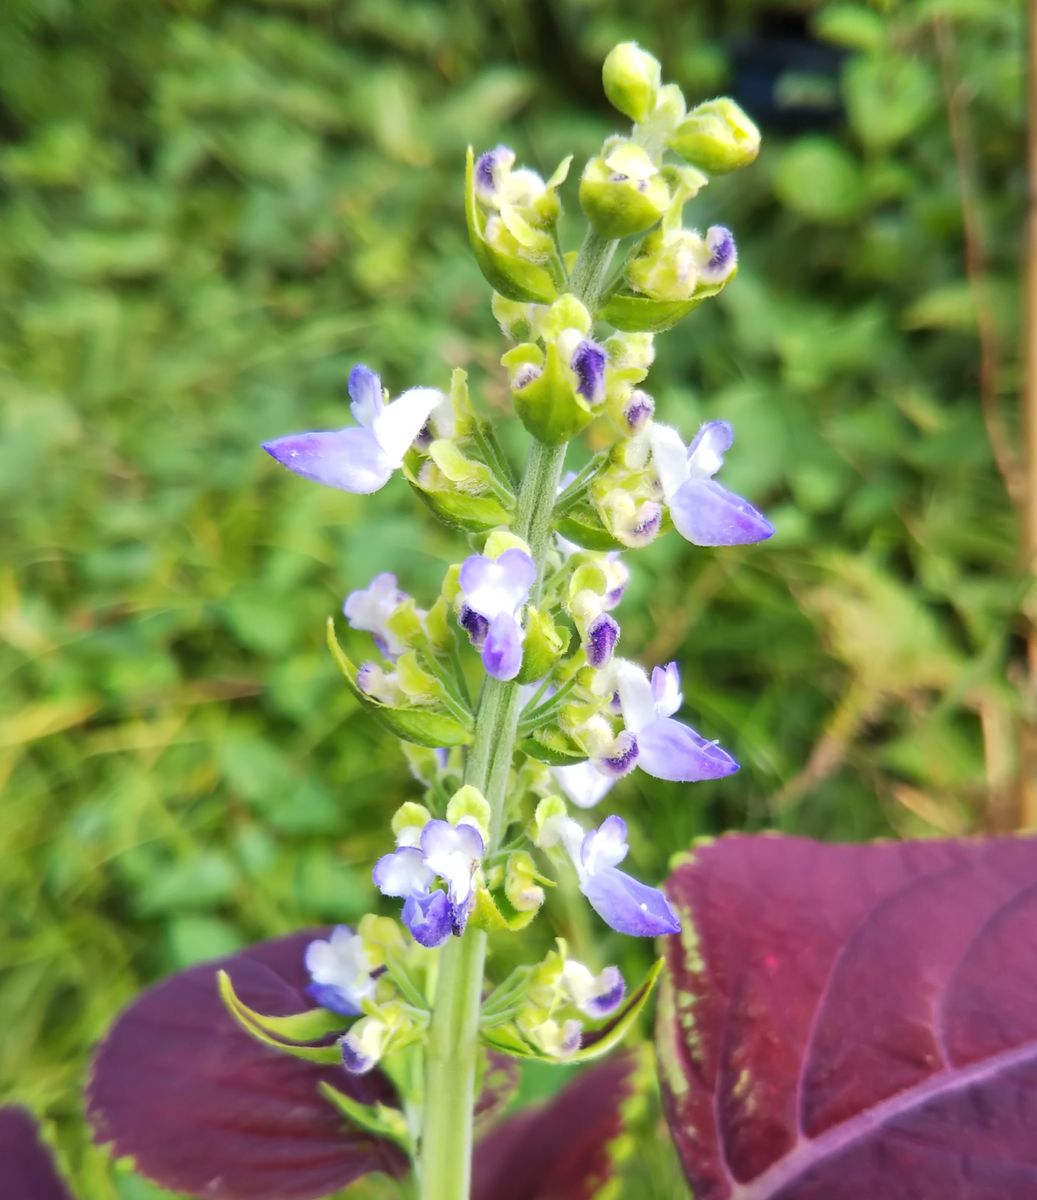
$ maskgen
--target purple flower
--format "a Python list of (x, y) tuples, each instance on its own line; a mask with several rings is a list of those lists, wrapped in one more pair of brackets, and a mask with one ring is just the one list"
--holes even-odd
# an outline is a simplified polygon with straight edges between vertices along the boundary
[(451, 905), (446, 892), (437, 890), (421, 895), (412, 895), (406, 900), (402, 910), (401, 917), (416, 941), (421, 945), (428, 948), (434, 948), (442, 944), (454, 932)]
[(623, 408), (623, 417), (628, 429), (631, 434), (639, 432), (644, 428), (654, 415), (655, 407), (654, 401), (650, 395), (642, 390), (636, 388), (630, 394)]
[(365, 950), (362, 937), (347, 926), (337, 926), (327, 940), (319, 939), (308, 944), (305, 953), (305, 966), (312, 980), (305, 990), (320, 1006), (345, 1016), (357, 1016), (362, 1010), (362, 1002), (373, 995), (375, 988), (374, 970)]
[(616, 966), (606, 967), (596, 978), (584, 964), (567, 958), (562, 971), (562, 985), (571, 1003), (586, 1015), (594, 1019), (601, 1019), (611, 1014), (621, 1004), (625, 994), (625, 984), (622, 974)]
[(770, 537), (775, 532), (770, 522), (746, 500), (727, 490), (712, 478), (723, 464), (724, 455), (733, 442), (733, 429), (727, 421), (712, 421), (703, 425), (687, 450), (678, 432), (668, 426), (654, 424), (649, 433), (653, 461), (674, 526), (683, 537), (698, 546), (722, 546), (754, 543)]
[(644, 884), (617, 868), (628, 852), (626, 824), (619, 816), (608, 816), (598, 829), (585, 834), (576, 821), (559, 815), (547, 820), (539, 843), (546, 848), (559, 843), (565, 848), (577, 872), (579, 888), (601, 918), (615, 931), (629, 935), (650, 937), (680, 932), (679, 919), (661, 891)]
[(459, 582), (464, 598), (458, 617), (482, 655), (484, 667), (492, 677), (503, 680), (514, 679), (521, 665), (524, 632), (518, 618), (536, 579), (536, 567), (530, 556), (519, 548), (509, 548), (496, 559), (480, 555), (470, 556), (460, 567)]
[(606, 613), (602, 613), (590, 623), (584, 643), (587, 660), (590, 666), (597, 669), (607, 666), (611, 659), (620, 635), (620, 627), (617, 621)]
[(378, 375), (359, 363), (350, 373), (348, 386), (352, 413), (357, 425), (333, 431), (318, 431), (289, 435), (264, 443), (262, 448), (280, 463), (297, 474), (325, 485), (358, 494), (372, 493), (382, 488), (401, 465), (408, 449), (421, 432), (436, 407), (444, 402), (443, 392), (428, 388), (413, 388), (387, 405)]
[(366, 1016), (354, 1024), (346, 1034), (338, 1040), (344, 1068), (352, 1074), (363, 1074), (371, 1070), (386, 1051), (391, 1031), (388, 1025), (378, 1017)]
[[(418, 826), (404, 826), (396, 851), (381, 857), (374, 866), (372, 879), (383, 895), (405, 899), (401, 917), (418, 943), (428, 947), (438, 946), (452, 933), (459, 936), (463, 932), (474, 903), (474, 877), (481, 863), (484, 847), (483, 838), (475, 826), (462, 819), (456, 826), (447, 821), (432, 819), (417, 832)], [(437, 877), (447, 884), (447, 892), (431, 889)]]
[(408, 649), (408, 645), (389, 629), (389, 619), (395, 611), (406, 599), (406, 594), (398, 589), (396, 576), (390, 573), (381, 573), (373, 579), (367, 589), (355, 590), (346, 597), (343, 607), (343, 611), (352, 628), (371, 633), (378, 647), (387, 658), (395, 659)]
[(737, 250), (734, 237), (730, 230), (721, 226), (711, 226), (707, 231), (705, 238), (705, 245), (711, 257), (699, 268), (699, 279), (706, 283), (712, 285), (726, 282), (734, 272), (737, 266)]
[(671, 718), (682, 704), (678, 666), (672, 661), (666, 668), (655, 667), (651, 680), (637, 664), (623, 660), (614, 665), (622, 715), (626, 730), (635, 737), (638, 749), (637, 766), (656, 778), (673, 781), (690, 782), (722, 778), (739, 770), (737, 762), (716, 743), (708, 741), (689, 727)]
[(614, 779), (623, 777), (631, 772), (638, 763), (640, 754), (639, 742), (634, 734), (628, 730), (623, 730), (613, 739), (607, 749), (593, 755), (592, 760), (596, 768)]
[(577, 346), (570, 360), (570, 365), (577, 377), (576, 390), (592, 408), (601, 403), (605, 397), (605, 372), (607, 357), (605, 349), (591, 339), (584, 339)]
[(389, 897), (405, 898), (427, 894), (436, 874), (426, 863), (421, 849), (413, 846), (403, 846), (378, 859), (372, 871), (373, 882), (382, 894)]
[(481, 833), (471, 824), (463, 820), (456, 826), (445, 820), (431, 820), (425, 827), (421, 836), (421, 850), (426, 866), (446, 883), (453, 931), (458, 936), (462, 933), (474, 902), (474, 877), (480, 865), (485, 847)]
[(499, 144), (495, 149), (485, 152), (478, 157), (475, 164), (475, 191), (481, 202), (488, 207), (496, 204), (498, 191), (502, 177), (509, 172), (515, 161), (515, 153), (509, 148)]

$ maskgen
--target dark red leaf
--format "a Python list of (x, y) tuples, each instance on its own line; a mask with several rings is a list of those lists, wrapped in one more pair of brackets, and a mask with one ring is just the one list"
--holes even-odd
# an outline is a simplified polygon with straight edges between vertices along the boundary
[(521, 1112), (495, 1128), (476, 1148), (472, 1192), (473, 1200), (590, 1200), (612, 1173), (609, 1145), (622, 1131), (621, 1106), (633, 1090), (636, 1062), (635, 1055), (619, 1053), (582, 1072), (546, 1105)]
[(121, 1014), (96, 1055), (88, 1088), (88, 1112), (98, 1143), (111, 1143), (115, 1156), (132, 1156), (139, 1172), (164, 1187), (213, 1200), (307, 1200), (333, 1192), (369, 1171), (403, 1174), (407, 1160), (394, 1145), (348, 1126), (317, 1089), (323, 1079), (356, 1099), (394, 1101), (394, 1093), (385, 1077), (377, 1073), (359, 1077), (287, 1056), (248, 1037), (227, 1013), (217, 993), (216, 971), (226, 968), (242, 1001), (267, 1015), (288, 1015), (314, 1007), (303, 990), (308, 980), (302, 961), (306, 943), (325, 932), (316, 929), (261, 943), (238, 954), (183, 971), (146, 991)]
[(36, 1122), (28, 1112), (17, 1106), (0, 1106), (0, 1181), (3, 1185), (2, 1194), (12, 1200), (72, 1200), (71, 1193), (57, 1172), (51, 1152), (39, 1139)]
[(1030, 838), (834, 847), (794, 838), (732, 836), (703, 847), (675, 871), (666, 887), (686, 926), (683, 935), (665, 940), (670, 970), (659, 1011), (659, 1060), (671, 1130), (698, 1200), (1034, 1200), (1037, 1189), (1037, 841)]

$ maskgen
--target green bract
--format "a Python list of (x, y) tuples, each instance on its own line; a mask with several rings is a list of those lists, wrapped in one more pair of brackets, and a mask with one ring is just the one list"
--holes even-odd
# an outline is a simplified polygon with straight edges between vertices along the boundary
[[(495, 291), (512, 300), (548, 303), (557, 295), (557, 289), (551, 274), (542, 266), (518, 254), (506, 254), (491, 245), (486, 238), (487, 220), (479, 205), (475, 193), (473, 148), (467, 150), (465, 186), (465, 210), (470, 242), (474, 257), (484, 276)], [(517, 225), (517, 221), (512, 224), (512, 232)], [(528, 227), (531, 236), (536, 232)]]
[(623, 142), (610, 149), (607, 155), (589, 160), (580, 182), (579, 193), (580, 204), (594, 228), (603, 236), (610, 239), (620, 239), (648, 229), (662, 217), (670, 202), (670, 194), (666, 182), (644, 149), (631, 142)]
[(327, 638), (329, 647), (351, 692), (376, 719), (394, 734), (408, 741), (432, 748), (466, 745), (470, 740), (471, 730), (449, 714), (419, 707), (391, 706), (379, 703), (362, 691), (357, 683), (357, 670), (337, 640), (333, 619), (329, 618), (327, 625)]

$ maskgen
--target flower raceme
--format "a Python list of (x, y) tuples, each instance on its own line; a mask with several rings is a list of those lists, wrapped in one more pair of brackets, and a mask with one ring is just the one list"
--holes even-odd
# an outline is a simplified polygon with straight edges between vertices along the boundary
[[(388, 570), (347, 595), (342, 611), (352, 630), (372, 637), (382, 658), (355, 667), (332, 633), (331, 646), (354, 694), (381, 724), (410, 745), (408, 757), (426, 803), (404, 802), (392, 817), (393, 848), (375, 862), (371, 878), (382, 895), (400, 902), (400, 921), (370, 916), (307, 944), (308, 995), (333, 1017), (260, 1027), (286, 1035), (350, 1019), (338, 1043), (346, 1070), (361, 1075), (380, 1062), (404, 1093), (416, 1074), (428, 1080), (419, 1131), (417, 1096), (401, 1095), (408, 1119), (394, 1123), (374, 1106), (359, 1121), (421, 1156), (422, 1200), (455, 1200), (465, 1188), (454, 1168), (468, 1152), (476, 1042), (523, 1058), (576, 1059), (598, 1051), (598, 1038), (620, 1037), (650, 992), (654, 973), (625, 1001), (626, 984), (615, 966), (596, 972), (559, 951), (536, 967), (520, 966), (488, 996), (482, 986), (482, 936), (515, 933), (537, 917), (555, 885), (542, 861), (574, 875), (580, 893), (611, 930), (638, 938), (676, 934), (681, 923), (664, 894), (620, 868), (630, 853), (626, 823), (616, 814), (585, 830), (553, 788), (577, 807), (597, 806), (619, 779), (636, 769), (669, 782), (717, 781), (739, 770), (732, 755), (675, 717), (683, 701), (676, 662), (647, 671), (617, 654), (622, 630), (616, 611), (630, 574), (616, 547), (639, 549), (673, 525), (685, 540), (706, 548), (759, 542), (775, 531), (760, 511), (715, 480), (734, 435), (725, 420), (705, 423), (690, 445), (666, 423), (667, 398), (645, 389), (655, 353), (653, 338), (717, 293), (737, 272), (735, 236), (723, 225), (685, 227), (684, 210), (710, 178), (752, 160), (759, 142), (754, 126), (728, 101), (712, 101), (688, 114), (684, 97), (649, 54), (626, 43), (605, 64), (606, 94), (636, 125), (608, 139), (580, 173), (579, 202), (590, 224), (582, 251), (566, 253), (559, 218), (568, 158), (546, 181), (502, 145), (466, 161), (465, 212), (473, 257), (494, 290), (493, 313), (512, 345), (503, 355), (514, 412), (533, 439), (525, 475), (518, 480), (493, 426), (471, 402), (464, 370), (455, 369), (449, 393), (419, 386), (391, 400), (374, 370), (357, 364), (347, 380), (353, 423), (341, 429), (293, 434), (263, 444), (275, 461), (304, 478), (358, 495), (380, 490), (398, 469), (441, 521), (469, 537), (467, 556), (447, 568), (438, 598), (421, 610)], [(567, 443), (594, 422), (598, 454), (560, 485)], [(444, 1062), (436, 1024), (461, 1013), (474, 1014), (468, 1028), (450, 1031), (464, 1053)], [(423, 1073), (394, 1054), (424, 1040), (432, 1027)], [(325, 1062), (328, 1045), (293, 1047)], [(585, 1038), (585, 1021), (609, 1023)]]

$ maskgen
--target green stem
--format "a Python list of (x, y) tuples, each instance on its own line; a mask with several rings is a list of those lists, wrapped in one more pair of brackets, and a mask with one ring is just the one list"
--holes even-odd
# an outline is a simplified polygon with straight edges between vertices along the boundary
[[(487, 936), (472, 927), (459, 939), (452, 939), (442, 948), (426, 1051), (423, 1122), (419, 1156), (420, 1200), (469, 1200), (473, 1135), (472, 1123), (481, 1050), (479, 1030)], [(479, 700), (474, 736), (466, 761), (465, 782), (481, 790), (492, 810), (488, 854), (498, 847), (505, 827), (508, 779), (516, 743), (521, 706), (521, 688), (514, 683), (487, 678)], [(553, 510), (567, 445), (549, 446), (533, 440), (518, 494), (514, 531), (527, 542), (538, 572), (531, 598), (535, 603), (542, 585)], [(572, 274), (571, 289), (591, 310), (616, 245), (590, 232), (585, 240)]]

